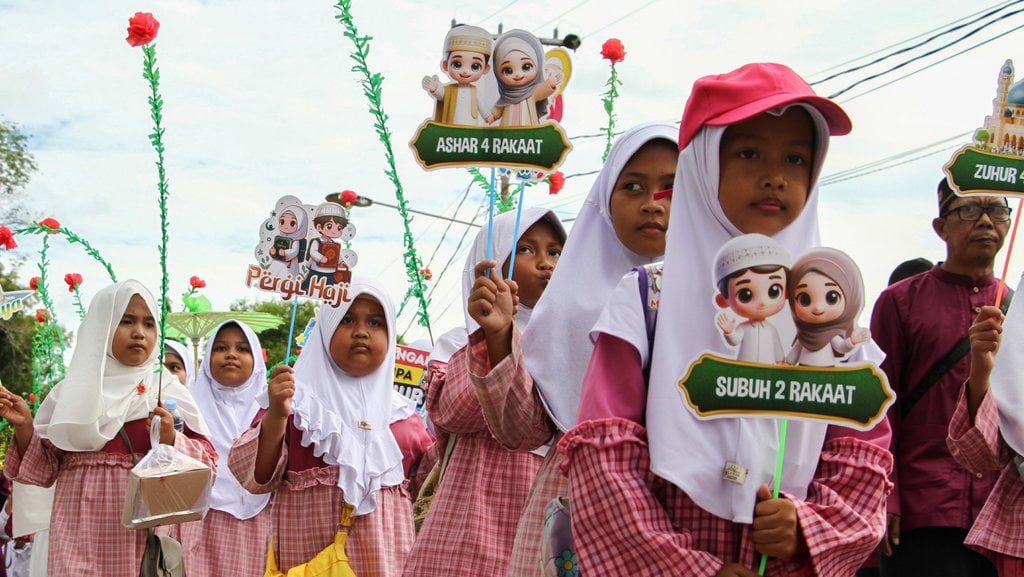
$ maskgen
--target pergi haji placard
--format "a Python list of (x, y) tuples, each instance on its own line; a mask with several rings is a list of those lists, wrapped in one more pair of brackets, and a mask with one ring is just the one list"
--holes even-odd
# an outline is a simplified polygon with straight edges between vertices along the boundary
[(395, 390), (414, 401), (418, 412), (423, 413), (426, 398), (425, 379), (425, 369), (429, 351), (424, 350), (409, 346), (399, 344), (396, 348), (394, 386)]
[(1007, 59), (1000, 69), (992, 111), (984, 120), (983, 126), (974, 132), (974, 144), (961, 147), (943, 168), (951, 188), (959, 195), (987, 195), (1024, 197), (1024, 80), (1014, 83), (1014, 68), (1012, 60)]
[[(869, 339), (868, 330), (855, 325), (863, 306), (863, 284), (858, 266), (843, 252), (823, 247), (810, 250), (791, 264), (786, 249), (765, 235), (751, 234), (734, 238), (721, 247), (715, 262), (716, 308), (713, 320), (725, 343), (736, 352), (732, 358), (708, 352), (693, 361), (678, 383), (684, 403), (700, 419), (735, 417), (794, 418), (835, 423), (864, 430), (872, 428), (884, 415), (895, 398), (884, 374), (874, 364), (844, 362), (854, 350)], [(791, 315), (797, 338), (786, 344), (780, 339), (776, 315)]]
[(278, 200), (269, 218), (260, 225), (259, 240), (254, 252), (258, 264), (248, 266), (245, 285), (278, 294), (285, 300), (298, 296), (321, 300), (334, 306), (350, 300), (347, 293), (352, 271), (358, 261), (358, 255), (347, 245), (357, 232), (349, 217), (349, 208), (340, 202), (327, 201), (317, 205), (304, 204), (295, 196), (284, 196)]
[(552, 171), (562, 163), (571, 146), (558, 122), (560, 107), (557, 117), (551, 115), (551, 99), (556, 99), (563, 91), (571, 71), (566, 51), (545, 53), (540, 41), (533, 35), (523, 30), (508, 31), (493, 41), (490, 33), (478, 26), (460, 25), (450, 29), (444, 40), (440, 69), (451, 81), (446, 83), (436, 75), (425, 76), (420, 84), (435, 105), (434, 115), (420, 126), (410, 144), (418, 162), (427, 170), (455, 166), (475, 167), (492, 166), (536, 171), (535, 178)]

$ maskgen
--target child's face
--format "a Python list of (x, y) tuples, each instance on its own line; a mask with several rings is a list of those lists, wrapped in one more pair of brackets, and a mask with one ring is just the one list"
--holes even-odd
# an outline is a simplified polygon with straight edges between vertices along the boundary
[(278, 226), (281, 233), (290, 234), (298, 230), (298, 220), (294, 213), (290, 211), (285, 211), (278, 217)]
[(663, 255), (665, 251), (665, 239), (671, 205), (671, 195), (656, 201), (652, 196), (657, 192), (672, 188), (678, 156), (678, 151), (674, 144), (664, 140), (653, 140), (639, 149), (624, 167), (617, 179), (608, 204), (613, 225), (617, 238), (627, 249), (641, 256), (653, 258)]
[(793, 306), (793, 314), (800, 320), (808, 323), (823, 324), (835, 320), (841, 316), (846, 306), (844, 293), (837, 283), (827, 276), (812, 271), (804, 275), (799, 281), (794, 289)]
[(111, 352), (115, 359), (126, 366), (139, 366), (147, 360), (155, 347), (157, 339), (157, 325), (152, 313), (143, 298), (137, 294), (132, 296), (125, 311), (116, 328), (112, 339)]
[(453, 81), (461, 85), (466, 85), (475, 82), (491, 70), (483, 54), (470, 51), (451, 51), (447, 60), (442, 62), (441, 67)]
[[(521, 304), (533, 308), (542, 295), (550, 280), (551, 276), (563, 249), (563, 241), (554, 227), (547, 220), (539, 220), (523, 233), (517, 242), (515, 263), (512, 278), (518, 285), (518, 297)], [(503, 275), (508, 279), (508, 260), (503, 267)]]
[(366, 295), (360, 295), (353, 302), (332, 336), (329, 346), (329, 351), (332, 359), (339, 368), (353, 377), (362, 377), (370, 374), (383, 364), (388, 349), (389, 339), (386, 316), (382, 305), (375, 299)]
[(220, 384), (227, 387), (237, 387), (246, 382), (253, 373), (254, 363), (253, 353), (248, 340), (242, 330), (237, 326), (232, 324), (222, 328), (215, 337), (211, 350), (210, 368), (212, 377)]
[(320, 225), (315, 225), (315, 229), (323, 236), (329, 238), (337, 238), (341, 236), (344, 229), (344, 225), (334, 220), (330, 220)]
[(526, 85), (533, 81), (537, 74), (537, 68), (536, 64), (532, 58), (521, 51), (513, 50), (507, 54), (505, 58), (501, 61), (499, 69), (502, 83), (511, 86), (519, 86)]
[(813, 160), (814, 134), (810, 118), (801, 107), (790, 107), (780, 118), (764, 113), (728, 127), (723, 135), (720, 147), (720, 175), (718, 199), (724, 214), (743, 233), (759, 233), (771, 236), (783, 230), (799, 216), (806, 203), (810, 185), (811, 164)]
[(729, 279), (728, 284), (728, 297), (723, 299), (727, 306), (737, 314), (752, 321), (762, 321), (781, 311), (786, 303), (786, 271), (781, 268), (776, 271), (768, 273), (759, 273), (749, 269), (742, 275)]
[(171, 352), (166, 352), (164, 356), (163, 363), (164, 368), (170, 373), (178, 378), (181, 384), (184, 385), (187, 383), (187, 375), (184, 362), (178, 354)]

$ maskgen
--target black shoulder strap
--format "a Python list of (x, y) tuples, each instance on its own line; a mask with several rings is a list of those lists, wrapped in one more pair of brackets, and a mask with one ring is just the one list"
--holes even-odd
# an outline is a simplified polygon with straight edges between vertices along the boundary
[[(906, 418), (910, 411), (924, 396), (936, 382), (940, 379), (970, 351), (970, 342), (969, 337), (965, 336), (943, 357), (936, 362), (924, 376), (919, 384), (906, 399), (901, 400), (901, 418)], [(1013, 291), (1008, 289), (1002, 301), (1000, 308), (1005, 315), (1013, 298)]]

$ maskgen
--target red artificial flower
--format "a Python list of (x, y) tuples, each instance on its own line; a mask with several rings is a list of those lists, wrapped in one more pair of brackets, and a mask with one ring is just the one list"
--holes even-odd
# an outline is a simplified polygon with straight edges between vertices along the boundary
[(36, 319), (38, 323), (46, 323), (50, 318), (50, 312), (46, 309), (36, 309)]
[(621, 41), (615, 38), (611, 38), (602, 45), (601, 53), (602, 57), (608, 60), (613, 64), (624, 61), (626, 53), (623, 45)]
[(29, 287), (34, 291), (38, 290), (39, 277), (32, 277), (29, 282)]
[(549, 176), (549, 194), (552, 195), (558, 194), (564, 186), (565, 180), (564, 174), (560, 171), (556, 171)]
[(11, 250), (17, 247), (17, 243), (14, 239), (14, 235), (8, 227), (4, 226), (0, 226), (0, 245), (4, 246), (7, 250)]
[(191, 288), (195, 289), (206, 288), (206, 282), (197, 276), (192, 276), (189, 281)]
[(69, 287), (69, 292), (73, 292), (80, 286), (83, 281), (83, 277), (77, 273), (67, 273), (64, 278)]
[(136, 12), (134, 16), (129, 19), (128, 36), (125, 40), (133, 47), (142, 46), (148, 44), (154, 40), (157, 34), (159, 27), (159, 23), (150, 12)]
[(145, 394), (146, 390), (146, 386), (144, 384), (141, 384), (137, 385), (136, 390), (139, 395), (141, 395)]
[(419, 271), (420, 275), (422, 276), (424, 280), (429, 281), (432, 279), (432, 274), (429, 268), (424, 268)]
[(345, 190), (340, 193), (340, 198), (346, 206), (351, 206), (358, 198), (358, 194), (351, 190)]
[(34, 393), (29, 393), (29, 395), (28, 399), (30, 404), (35, 404), (35, 398)]
[(45, 228), (50, 229), (49, 233), (54, 234), (58, 232), (61, 227), (60, 223), (55, 219), (51, 218), (47, 218), (38, 222), (38, 225)]

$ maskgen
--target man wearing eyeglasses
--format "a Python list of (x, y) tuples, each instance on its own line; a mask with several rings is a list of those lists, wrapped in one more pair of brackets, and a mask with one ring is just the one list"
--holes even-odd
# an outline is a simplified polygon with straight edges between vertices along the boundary
[(889, 497), (889, 527), (882, 544), (881, 576), (997, 576), (991, 561), (963, 545), (964, 539), (993, 486), (999, 470), (973, 475), (957, 464), (946, 446), (947, 430), (969, 372), (967, 332), (981, 306), (994, 304), (1000, 283), (992, 271), (1010, 224), (1011, 210), (1003, 196), (956, 196), (944, 178), (938, 186), (939, 215), (931, 225), (946, 247), (946, 258), (931, 269), (889, 286), (880, 294), (872, 314), (871, 335), (887, 355), (881, 366), (898, 398), (888, 413), (893, 433), (891, 449), (895, 460), (892, 491)]

